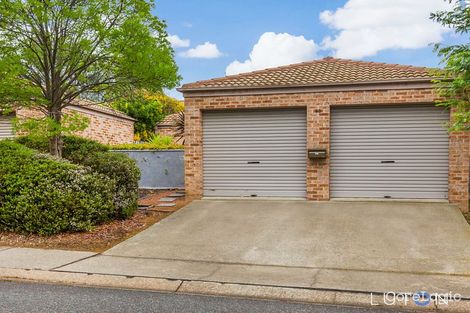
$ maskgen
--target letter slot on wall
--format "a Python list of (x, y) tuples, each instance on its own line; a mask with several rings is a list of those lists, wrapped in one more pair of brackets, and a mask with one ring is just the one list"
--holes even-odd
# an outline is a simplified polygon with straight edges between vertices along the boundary
[(324, 159), (328, 156), (327, 155), (326, 149), (312, 149), (308, 150), (308, 158), (311, 159)]

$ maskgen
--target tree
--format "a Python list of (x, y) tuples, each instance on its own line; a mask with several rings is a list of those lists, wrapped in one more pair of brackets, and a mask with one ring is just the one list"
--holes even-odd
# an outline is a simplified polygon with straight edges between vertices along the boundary
[[(118, 97), (136, 88), (144, 88), (149, 91), (156, 92), (175, 87), (180, 79), (174, 59), (174, 53), (167, 39), (166, 26), (164, 22), (152, 15), (153, 1), (141, 0), (0, 0), (0, 91), (0, 105), (5, 108), (30, 105), (38, 108), (57, 124), (61, 126), (62, 110), (78, 98), (98, 99), (103, 101)], [(50, 140), (50, 154), (61, 156), (62, 142), (60, 134), (54, 134)]]
[(168, 96), (161, 92), (156, 93), (145, 90), (141, 90), (133, 92), (126, 97), (121, 98), (113, 103), (113, 107), (118, 110), (123, 112), (137, 120), (135, 124), (135, 132), (137, 140), (149, 140), (154, 132), (156, 124), (162, 120), (167, 115), (179, 112), (183, 110), (184, 106), (183, 102)]
[[(442, 59), (444, 66), (444, 71), (439, 71), (438, 79), (435, 81), (438, 92), (442, 99), (438, 101), (438, 104), (454, 110), (453, 119), (449, 125), (449, 130), (456, 131), (470, 130), (470, 43), (465, 43), (449, 46), (444, 46), (440, 44), (435, 44), (435, 50)], [(457, 34), (466, 35), (470, 30), (470, 9), (464, 1), (454, 0), (448, 0), (453, 6), (451, 11), (441, 11), (431, 14), (431, 19), (453, 29)]]

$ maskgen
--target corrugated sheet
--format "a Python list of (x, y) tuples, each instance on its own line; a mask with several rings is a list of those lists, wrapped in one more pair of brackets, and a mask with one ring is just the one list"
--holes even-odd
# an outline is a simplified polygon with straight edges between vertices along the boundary
[(353, 107), (331, 108), (331, 148), (330, 187), (331, 197), (360, 197), (423, 198), (447, 198), (448, 188), (448, 134), (444, 127), (449, 118), (448, 112), (433, 105), (415, 105), (411, 106)]
[(3, 139), (10, 138), (14, 137), (14, 132), (13, 127), (10, 116), (4, 116), (0, 115), (0, 140)]
[(203, 113), (203, 148), (204, 196), (241, 196), (306, 197), (306, 115), (305, 110), (272, 110), (207, 112)]

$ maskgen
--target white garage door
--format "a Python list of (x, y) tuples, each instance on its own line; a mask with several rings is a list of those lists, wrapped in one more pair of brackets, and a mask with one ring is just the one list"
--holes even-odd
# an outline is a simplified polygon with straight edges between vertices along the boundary
[(443, 126), (449, 119), (448, 112), (433, 105), (414, 105), (412, 106), (355, 107), (331, 108), (331, 139), (330, 194), (332, 198), (341, 197), (415, 198), (437, 198), (446, 199), (448, 191), (448, 134)]
[(203, 166), (204, 196), (249, 196), (272, 197), (306, 197), (306, 115), (305, 110), (294, 110), (259, 110), (208, 112), (203, 113)]
[(13, 125), (12, 124), (11, 117), (9, 116), (5, 116), (0, 114), (0, 140), (3, 139), (10, 138), (14, 137)]

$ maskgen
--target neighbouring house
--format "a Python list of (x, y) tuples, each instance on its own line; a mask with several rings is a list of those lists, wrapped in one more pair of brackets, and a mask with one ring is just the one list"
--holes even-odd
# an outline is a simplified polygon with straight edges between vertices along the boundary
[(462, 211), (468, 211), (469, 182), (470, 132), (448, 133), (444, 126), (452, 114), (434, 104), (437, 96), (433, 88), (429, 68), (337, 59), (329, 57), (319, 60), (197, 82), (183, 85), (179, 90), (183, 92), (185, 100), (185, 185), (186, 193), (192, 196), (287, 197), (306, 198), (310, 200), (329, 200), (335, 198), (432, 199), (446, 200), (459, 206)]
[[(89, 101), (80, 100), (64, 109), (64, 113), (71, 112), (78, 112), (89, 119), (89, 123), (86, 129), (82, 131), (76, 132), (76, 135), (94, 140), (104, 144), (115, 144), (132, 143), (134, 134), (134, 124), (135, 120), (123, 113), (108, 107), (102, 106)], [(13, 130), (12, 121), (12, 117), (25, 118), (39, 118), (45, 115), (41, 112), (31, 108), (19, 108), (13, 114), (5, 116), (0, 116), (0, 139), (14, 137), (15, 135)]]
[(178, 132), (178, 126), (177, 124), (180, 117), (180, 113), (176, 113), (168, 115), (163, 119), (163, 120), (156, 125), (155, 129), (155, 133), (161, 135), (166, 136), (170, 136), (174, 138), (176, 143), (183, 143), (184, 141), (184, 137), (181, 137)]

